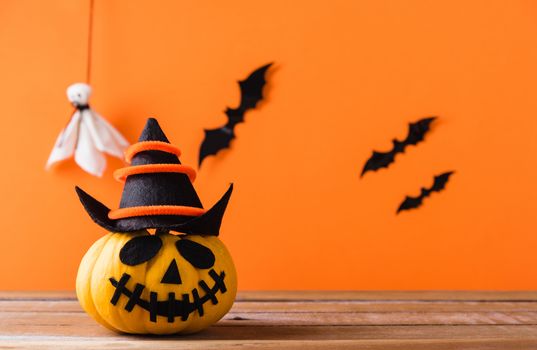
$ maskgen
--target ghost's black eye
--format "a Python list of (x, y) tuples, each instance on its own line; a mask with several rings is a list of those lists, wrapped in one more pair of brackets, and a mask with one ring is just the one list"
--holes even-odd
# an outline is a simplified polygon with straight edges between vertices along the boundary
[(197, 268), (203, 269), (207, 269), (213, 266), (215, 261), (215, 257), (210, 249), (196, 242), (186, 239), (181, 239), (176, 242), (176, 246), (181, 256), (187, 260), (192, 265)]
[(146, 235), (135, 237), (128, 241), (122, 248), (120, 252), (120, 261), (126, 265), (133, 266), (143, 263), (149, 260), (155, 256), (158, 252), (162, 246), (162, 240), (157, 236)]

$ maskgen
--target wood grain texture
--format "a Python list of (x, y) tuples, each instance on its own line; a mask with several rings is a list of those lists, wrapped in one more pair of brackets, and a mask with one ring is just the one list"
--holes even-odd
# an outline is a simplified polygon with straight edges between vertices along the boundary
[(0, 292), (0, 349), (104, 349), (109, 348), (154, 349), (214, 349), (249, 348), (272, 349), (290, 348), (371, 349), (537, 349), (537, 293), (533, 292), (313, 292), (242, 292), (228, 315), (214, 326), (200, 333), (188, 336), (149, 337), (116, 334), (99, 326), (82, 311), (72, 292)]

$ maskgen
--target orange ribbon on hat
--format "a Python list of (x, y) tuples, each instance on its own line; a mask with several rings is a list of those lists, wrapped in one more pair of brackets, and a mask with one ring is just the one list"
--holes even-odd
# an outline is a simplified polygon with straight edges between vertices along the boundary
[(126, 177), (130, 175), (134, 175), (152, 173), (182, 173), (186, 174), (193, 183), (196, 177), (196, 172), (192, 167), (180, 164), (148, 164), (146, 165), (139, 165), (126, 167), (118, 169), (114, 173), (114, 178), (119, 181), (125, 181)]
[[(206, 211), (202, 208), (185, 206), (165, 205), (155, 205), (151, 206), (141, 206), (121, 208), (109, 211), (108, 216), (111, 219), (119, 219), (139, 216), (160, 215), (172, 215), (197, 216), (203, 215)], [(187, 175), (192, 183), (196, 177), (196, 172), (192, 167), (181, 164), (145, 164), (143, 165), (138, 165), (121, 168), (114, 172), (115, 179), (119, 181), (125, 181), (128, 176), (133, 175), (156, 173), (182, 173)], [(131, 145), (125, 152), (125, 159), (130, 164), (134, 156), (138, 153), (145, 151), (161, 151), (173, 154), (179, 157), (181, 153), (180, 149), (170, 143), (159, 141), (144, 141)]]
[(127, 148), (125, 152), (125, 157), (126, 161), (130, 164), (134, 155), (143, 151), (155, 151), (153, 150), (161, 151), (169, 153), (174, 154), (178, 157), (182, 154), (179, 148), (169, 143), (160, 141), (142, 141), (137, 143), (136, 143)]
[(204, 209), (200, 208), (184, 206), (164, 205), (157, 205), (153, 206), (142, 206), (123, 208), (112, 210), (109, 212), (108, 217), (111, 219), (117, 219), (140, 216), (159, 215), (173, 215), (196, 216), (200, 216), (206, 212)]

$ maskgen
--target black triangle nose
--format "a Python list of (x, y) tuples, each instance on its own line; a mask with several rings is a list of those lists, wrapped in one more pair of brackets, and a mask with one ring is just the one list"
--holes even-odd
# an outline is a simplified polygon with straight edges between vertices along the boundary
[(172, 284), (180, 284), (182, 283), (176, 261), (173, 259), (170, 264), (165, 273), (161, 281), (161, 283)]

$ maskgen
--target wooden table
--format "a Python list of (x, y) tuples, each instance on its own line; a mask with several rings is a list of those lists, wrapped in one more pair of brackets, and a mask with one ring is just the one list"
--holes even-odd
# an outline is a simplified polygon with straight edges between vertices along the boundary
[(268, 349), (411, 349), (537, 349), (537, 292), (241, 292), (230, 313), (216, 325), (200, 333), (188, 336), (147, 337), (116, 334), (101, 327), (82, 311), (73, 292), (0, 292), (0, 349), (218, 349), (245, 348)]

